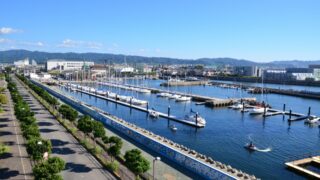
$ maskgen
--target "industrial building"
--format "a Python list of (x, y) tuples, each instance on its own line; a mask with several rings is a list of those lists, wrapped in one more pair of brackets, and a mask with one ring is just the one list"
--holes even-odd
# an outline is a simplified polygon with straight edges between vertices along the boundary
[(79, 70), (85, 68), (87, 68), (94, 65), (94, 62), (88, 61), (70, 61), (55, 59), (53, 60), (48, 60), (46, 64), (46, 69), (47, 71), (54, 70), (58, 70), (62, 71), (69, 70)]

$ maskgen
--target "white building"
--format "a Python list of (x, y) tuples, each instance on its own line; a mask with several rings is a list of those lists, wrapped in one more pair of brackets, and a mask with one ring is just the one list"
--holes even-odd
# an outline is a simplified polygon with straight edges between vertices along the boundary
[(129, 66), (121, 65), (116, 65), (115, 67), (114, 65), (114, 69), (116, 72), (125, 73), (130, 73), (134, 72), (134, 68)]
[(51, 79), (51, 75), (49, 74), (44, 73), (42, 74), (30, 73), (29, 75), (31, 79), (34, 79), (42, 81), (50, 80)]
[(93, 66), (94, 64), (94, 62), (84, 61), (75, 61), (57, 60), (48, 60), (46, 64), (46, 69), (47, 71), (55, 69), (62, 71), (67, 70), (79, 70), (83, 68), (85, 66)]
[(14, 66), (19, 67), (24, 67), (29, 65), (29, 60), (27, 57), (26, 59), (15, 61), (14, 62)]

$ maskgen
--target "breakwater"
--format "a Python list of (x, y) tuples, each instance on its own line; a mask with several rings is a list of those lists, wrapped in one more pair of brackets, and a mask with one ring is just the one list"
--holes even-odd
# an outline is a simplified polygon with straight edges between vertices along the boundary
[[(263, 93), (269, 93), (280, 94), (284, 95), (300, 97), (307, 98), (316, 99), (320, 99), (320, 93), (316, 92), (309, 91), (305, 91), (301, 90), (302, 91), (297, 90), (285, 89), (270, 88), (264, 87), (263, 89)], [(212, 85), (229, 85), (236, 88), (243, 89), (252, 89), (252, 92), (250, 93), (256, 93), (258, 94), (262, 92), (262, 88), (260, 87), (253, 86), (240, 84), (233, 84), (218, 82), (213, 82), (215, 81), (209, 83)]]
[(92, 106), (86, 104), (73, 98), (59, 92), (59, 90), (49, 87), (36, 81), (32, 81), (37, 85), (47, 90), (47, 91), (78, 110), (86, 114), (90, 115), (95, 119), (100, 121), (104, 123), (107, 127), (112, 128), (123, 134), (127, 136), (131, 139), (152, 150), (160, 154), (164, 157), (172, 161), (189, 170), (194, 173), (199, 175), (206, 179), (256, 179), (256, 176), (249, 175), (222, 163), (214, 160), (213, 159), (188, 148), (182, 145), (172, 142), (172, 141), (141, 128), (133, 124), (127, 122), (101, 110)]

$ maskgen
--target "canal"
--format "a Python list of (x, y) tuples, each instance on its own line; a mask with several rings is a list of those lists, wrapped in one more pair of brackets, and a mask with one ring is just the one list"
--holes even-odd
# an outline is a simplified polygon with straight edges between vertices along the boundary
[[(264, 118), (260, 116), (253, 116), (246, 113), (243, 114), (238, 111), (226, 108), (210, 108), (203, 106), (197, 106), (194, 102), (180, 103), (173, 100), (158, 97), (154, 94), (144, 94), (122, 89), (109, 87), (102, 85), (91, 85), (98, 89), (107, 90), (121, 94), (134, 96), (139, 99), (148, 100), (150, 104), (150, 108), (153, 107), (158, 111), (166, 113), (169, 105), (171, 108), (171, 114), (180, 117), (190, 113), (190, 110), (196, 111), (207, 120), (206, 128), (197, 129), (161, 118), (157, 119), (152, 119), (145, 113), (119, 105), (82, 93), (71, 91), (62, 87), (63, 91), (87, 103), (95, 106), (146, 129), (179, 143), (222, 162), (264, 179), (302, 179), (304, 178), (285, 169), (284, 162), (290, 158), (298, 157), (302, 155), (319, 151), (320, 145), (319, 136), (320, 138), (319, 128), (306, 125), (301, 121), (288, 124), (287, 117), (283, 117), (282, 115)], [(248, 94), (245, 91), (233, 89), (228, 89), (212, 86), (191, 86), (169, 87), (160, 87), (161, 80), (147, 80), (143, 81), (133, 80), (126, 82), (136, 85), (154, 87), (183, 92), (222, 98), (245, 97), (257, 97), (257, 99), (266, 101), (274, 108), (282, 109), (283, 103), (286, 103), (287, 109), (291, 109), (295, 112), (306, 113), (310, 105), (312, 109), (312, 114), (320, 115), (320, 101), (288, 96), (272, 94), (268, 94), (263, 96)], [(250, 152), (245, 149), (244, 145), (252, 140), (261, 151)], [(174, 132), (168, 126), (168, 124), (173, 124), (179, 129)]]

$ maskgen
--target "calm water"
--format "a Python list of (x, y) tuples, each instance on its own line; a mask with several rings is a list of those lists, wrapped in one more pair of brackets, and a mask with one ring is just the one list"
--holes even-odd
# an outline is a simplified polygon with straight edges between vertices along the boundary
[[(226, 108), (216, 108), (214, 109), (196, 105), (192, 102), (186, 103), (176, 103), (175, 101), (157, 97), (153, 94), (141, 94), (134, 92), (99, 85), (95, 88), (109, 90), (122, 94), (132, 95), (140, 99), (149, 100), (150, 106), (161, 112), (166, 112), (169, 105), (171, 106), (171, 114), (182, 117), (190, 112), (190, 109), (197, 111), (207, 120), (207, 124), (205, 128), (196, 130), (194, 128), (171, 121), (170, 124), (175, 124), (178, 129), (175, 133), (168, 128), (168, 120), (161, 118), (156, 120), (148, 118), (146, 113), (132, 109), (81, 93), (75, 92), (71, 92), (66, 89), (62, 90), (79, 99), (138, 125), (160, 135), (210, 156), (214, 159), (230, 165), (261, 178), (268, 179), (303, 179), (303, 178), (285, 169), (284, 163), (287, 159), (318, 151), (320, 147), (320, 135), (318, 127), (310, 127), (304, 124), (303, 121), (288, 124), (287, 120), (282, 115), (271, 117), (264, 119), (260, 116), (251, 116), (247, 113), (243, 114), (238, 111)], [(135, 81), (128, 82), (130, 83), (178, 91), (223, 98), (230, 97), (250, 97), (254, 95), (248, 94), (244, 91), (232, 89), (227, 89), (211, 86), (172, 87), (168, 88), (159, 86), (161, 81), (155, 81), (149, 80), (141, 82)], [(284, 103), (295, 112), (306, 113), (309, 106), (312, 106), (312, 114), (320, 115), (320, 110), (319, 101), (288, 96), (268, 94), (263, 99), (276, 108), (281, 109)], [(242, 147), (249, 141), (249, 138), (253, 140), (259, 149), (271, 148), (271, 152), (249, 152)], [(258, 99), (262, 98), (260, 95), (255, 95)]]

